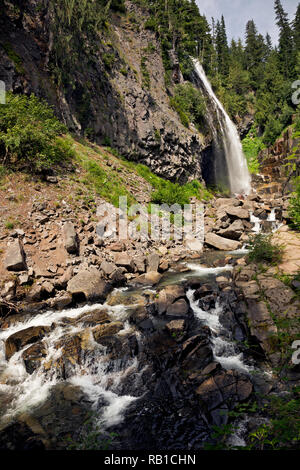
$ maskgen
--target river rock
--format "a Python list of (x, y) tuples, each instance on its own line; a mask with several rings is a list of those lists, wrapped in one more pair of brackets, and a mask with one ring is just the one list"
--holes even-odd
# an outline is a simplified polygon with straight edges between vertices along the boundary
[(25, 255), (24, 251), (23, 246), (20, 240), (18, 239), (9, 246), (6, 255), (4, 262), (5, 268), (9, 271), (24, 271), (26, 268), (25, 259)]
[(232, 409), (237, 402), (242, 402), (249, 398), (253, 390), (253, 385), (248, 377), (230, 370), (225, 372), (221, 371), (216, 375), (207, 379), (197, 388), (196, 393), (205, 404), (209, 412), (210, 411), (219, 407), (226, 402)]
[(237, 241), (230, 240), (226, 238), (221, 237), (213, 233), (207, 233), (205, 237), (205, 243), (208, 245), (223, 251), (233, 251), (239, 249), (243, 245)]
[(173, 320), (170, 322), (166, 324), (166, 328), (171, 335), (173, 337), (177, 340), (179, 340), (183, 339), (185, 330), (185, 324), (186, 326), (185, 320), (181, 319), (182, 320)]
[(112, 323), (102, 325), (102, 324), (97, 326), (92, 330), (93, 336), (96, 342), (101, 342), (101, 338), (114, 335), (124, 328), (123, 323), (119, 322), (110, 322)]
[(156, 308), (159, 315), (166, 313), (167, 309), (176, 301), (185, 297), (185, 292), (183, 287), (178, 285), (170, 285), (172, 286), (168, 286), (159, 292), (158, 299), (156, 303)]
[(141, 275), (134, 279), (130, 284), (137, 285), (153, 286), (159, 283), (162, 277), (162, 275), (157, 272), (148, 272), (146, 273)]
[(52, 328), (45, 326), (40, 326), (36, 327), (30, 327), (26, 329), (17, 332), (8, 337), (5, 343), (5, 349), (6, 359), (8, 360), (18, 351), (28, 344), (31, 344), (41, 340), (50, 330)]
[(48, 301), (49, 303), (50, 308), (53, 308), (58, 310), (62, 310), (71, 304), (73, 299), (71, 294), (67, 292), (59, 292), (55, 298)]
[(91, 267), (87, 269), (83, 269), (68, 282), (67, 291), (74, 297), (78, 297), (83, 296), (88, 301), (96, 300), (103, 301), (105, 300), (108, 294), (112, 289), (112, 285), (102, 279), (101, 274), (98, 269), (94, 267)]
[(166, 313), (167, 317), (184, 317), (188, 314), (189, 310), (189, 306), (186, 300), (184, 299), (180, 299), (168, 306)]
[(23, 352), (22, 357), (23, 358), (26, 370), (29, 374), (32, 374), (36, 369), (40, 367), (42, 360), (46, 357), (47, 353), (46, 348), (43, 342), (39, 342), (35, 344), (34, 344), (28, 348)]

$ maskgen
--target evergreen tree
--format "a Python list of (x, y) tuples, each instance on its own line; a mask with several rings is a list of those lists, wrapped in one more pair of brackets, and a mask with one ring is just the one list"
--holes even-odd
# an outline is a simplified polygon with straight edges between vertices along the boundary
[(263, 79), (264, 68), (264, 64), (266, 59), (267, 53), (267, 46), (262, 35), (258, 34), (256, 26), (253, 20), (249, 20), (246, 26), (246, 35), (245, 58), (245, 67), (250, 73), (251, 84), (254, 90), (257, 90), (261, 84)]
[(276, 21), (280, 31), (279, 34), (279, 44), (278, 51), (280, 63), (279, 61), (280, 70), (286, 78), (291, 78), (294, 74), (294, 67), (293, 65), (295, 56), (294, 51), (293, 32), (288, 18), (288, 14), (284, 10), (280, 0), (275, 0)]
[(294, 21), (293, 22), (293, 33), (295, 48), (296, 52), (300, 51), (300, 4), (299, 2), (297, 9)]
[(224, 17), (222, 14), (221, 22), (217, 20), (216, 31), (216, 47), (218, 66), (218, 70), (221, 75), (227, 76), (229, 72), (229, 52), (225, 22)]

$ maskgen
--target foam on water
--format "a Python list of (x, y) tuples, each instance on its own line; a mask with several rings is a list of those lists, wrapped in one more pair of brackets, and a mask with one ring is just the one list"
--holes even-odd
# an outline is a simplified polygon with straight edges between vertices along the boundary
[[(59, 312), (51, 311), (36, 315), (23, 322), (18, 322), (0, 332), (0, 391), (10, 398), (8, 407), (2, 414), (1, 422), (5, 423), (18, 414), (34, 408), (46, 401), (52, 387), (64, 380), (59, 377), (56, 367), (43, 367), (47, 364), (53, 364), (60, 359), (62, 352), (58, 346), (58, 341), (67, 336), (82, 332), (84, 328), (80, 322), (75, 325), (65, 323), (63, 319), (75, 319), (84, 313), (92, 312), (99, 309), (107, 310), (112, 320), (124, 321), (124, 327), (117, 335), (122, 336), (132, 334), (133, 328), (127, 320), (129, 307), (124, 305), (110, 306), (106, 304), (96, 304), (73, 309), (67, 309)], [(122, 382), (130, 373), (138, 377), (138, 364), (136, 359), (125, 362), (110, 360), (105, 348), (94, 341), (91, 331), (89, 338), (87, 338), (89, 354), (83, 359), (80, 365), (74, 365), (71, 375), (67, 381), (72, 384), (80, 386), (91, 401), (95, 410), (100, 397), (104, 398), (106, 404), (102, 413), (102, 421), (110, 425), (119, 422), (122, 418), (125, 408), (138, 397), (122, 393)], [(41, 362), (41, 366), (31, 374), (27, 373), (21, 354), (31, 345), (26, 345), (23, 349), (17, 352), (7, 361), (5, 357), (5, 341), (8, 337), (17, 332), (33, 326), (51, 326), (55, 326), (43, 339), (48, 354)]]
[(223, 312), (222, 305), (217, 301), (214, 309), (210, 309), (208, 312), (203, 310), (197, 305), (197, 301), (194, 300), (194, 290), (190, 289), (187, 293), (187, 297), (196, 318), (203, 324), (209, 327), (212, 332), (212, 347), (215, 360), (221, 364), (224, 369), (231, 370), (236, 370), (247, 373), (252, 369), (243, 362), (243, 354), (239, 351), (237, 351), (234, 343), (229, 339), (222, 337), (222, 326), (220, 322), (220, 316)]

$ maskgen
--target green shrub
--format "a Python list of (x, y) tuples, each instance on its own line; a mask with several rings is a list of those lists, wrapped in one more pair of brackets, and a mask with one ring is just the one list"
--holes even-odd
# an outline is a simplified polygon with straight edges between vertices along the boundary
[(260, 151), (265, 148), (261, 138), (257, 136), (255, 129), (252, 129), (248, 134), (242, 141), (243, 151), (246, 157), (248, 165), (249, 171), (254, 174), (259, 173), (260, 165), (257, 157)]
[(104, 53), (102, 56), (103, 61), (106, 68), (110, 70), (112, 69), (116, 59), (114, 54), (112, 53)]
[(275, 264), (279, 263), (282, 259), (282, 246), (272, 245), (271, 239), (272, 235), (256, 234), (250, 238), (249, 243), (248, 241), (249, 247), (248, 260), (251, 262), (262, 263), (260, 262), (265, 262), (269, 264)]
[(34, 95), (28, 97), (24, 95), (14, 95), (8, 92), (7, 97), (7, 104), (0, 106), (0, 157), (5, 165), (22, 166), (33, 172), (39, 172), (48, 169), (72, 156), (72, 150), (71, 143), (67, 141), (62, 141), (59, 137), (66, 131), (66, 127), (58, 121), (53, 112), (46, 102), (39, 99)]
[(189, 204), (189, 199), (183, 187), (178, 184), (174, 184), (165, 182), (167, 183), (162, 186), (152, 194), (152, 202), (158, 204), (167, 204), (169, 205), (178, 204), (182, 206), (185, 204)]
[(180, 185), (177, 183), (173, 183), (169, 181), (161, 180), (159, 185), (155, 192), (152, 193), (152, 202), (158, 204), (167, 204), (169, 205), (178, 204), (182, 206), (190, 203), (190, 198), (195, 197), (198, 199), (203, 199), (207, 200), (211, 198), (210, 193), (196, 180), (190, 183), (184, 185)]
[(296, 190), (292, 197), (290, 201), (289, 208), (289, 215), (292, 221), (291, 226), (295, 229), (299, 231), (300, 231), (300, 181), (297, 185)]
[(200, 91), (194, 87), (191, 83), (186, 83), (184, 84), (180, 84), (175, 87), (174, 96), (170, 100), (171, 105), (173, 109), (177, 111), (183, 124), (187, 127), (189, 127), (189, 122), (193, 122), (196, 126), (199, 129), (203, 122), (203, 118), (205, 114), (205, 102), (202, 95)]

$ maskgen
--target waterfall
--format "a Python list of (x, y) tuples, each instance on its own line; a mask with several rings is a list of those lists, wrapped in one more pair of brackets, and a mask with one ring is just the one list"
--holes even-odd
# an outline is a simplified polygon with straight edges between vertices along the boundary
[[(218, 121), (219, 131), (214, 124), (212, 116), (208, 116), (212, 129), (215, 147), (215, 181), (220, 182), (224, 182), (227, 169), (229, 184), (232, 193), (239, 194), (249, 194), (251, 190), (251, 180), (246, 159), (243, 153), (242, 146), (236, 127), (229, 117), (221, 103), (216, 96), (206, 75), (202, 66), (198, 60), (193, 59), (196, 72), (204, 87), (211, 104), (215, 110)], [(225, 163), (224, 160), (224, 153), (225, 155)]]

